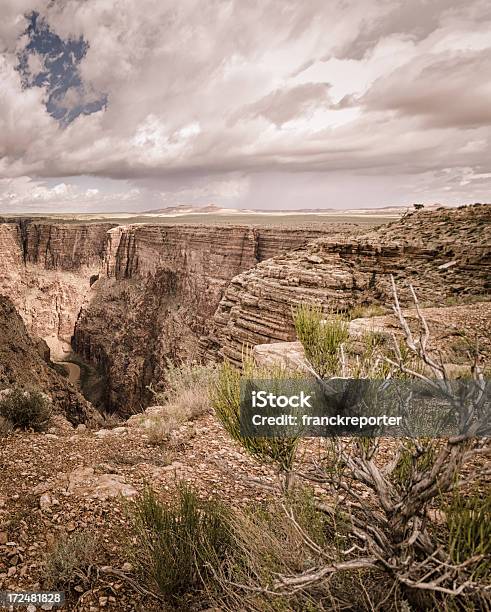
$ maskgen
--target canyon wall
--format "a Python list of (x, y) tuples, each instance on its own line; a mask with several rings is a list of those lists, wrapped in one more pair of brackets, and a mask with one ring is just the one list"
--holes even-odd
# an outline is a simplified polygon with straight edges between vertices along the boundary
[(210, 359), (224, 357), (237, 364), (241, 362), (244, 346), (295, 339), (291, 310), (298, 304), (309, 302), (320, 304), (326, 309), (349, 310), (353, 305), (374, 303), (390, 305), (392, 298), (390, 275), (395, 277), (402, 303), (410, 303), (409, 282), (413, 285), (421, 302), (427, 305), (442, 305), (453, 300), (473, 296), (489, 295), (491, 287), (491, 206), (474, 206), (459, 209), (417, 213), (360, 237), (348, 240), (321, 238), (307, 246), (265, 261), (234, 278), (229, 285), (214, 316), (212, 332), (201, 340), (201, 351)]
[(49, 359), (49, 353), (45, 344), (31, 338), (27, 332), (24, 322), (17, 312), (12, 302), (7, 297), (0, 295), (0, 389), (9, 388), (18, 385), (24, 388), (39, 390), (49, 395), (55, 413), (63, 414), (72, 424), (87, 423), (98, 423), (100, 419), (96, 411), (66, 379)]
[(314, 301), (326, 308), (348, 309), (355, 304), (390, 302), (390, 274), (394, 275), (401, 287), (401, 298), (408, 301), (407, 281), (413, 282), (423, 303), (437, 304), (456, 296), (486, 294), (490, 288), (490, 206), (432, 212), (418, 212), (402, 220), (355, 237), (352, 229), (333, 226), (313, 229), (219, 225), (127, 225), (36, 222), (32, 220), (0, 224), (0, 293), (10, 296), (32, 335), (70, 341), (77, 352), (98, 368), (105, 378), (104, 401), (106, 408), (128, 414), (143, 408), (152, 397), (147, 385), (155, 385), (164, 379), (167, 361), (226, 357), (239, 364), (244, 345), (294, 339), (291, 310), (298, 303)]
[(252, 267), (264, 256), (297, 248), (314, 237), (325, 234), (327, 230), (279, 228), (262, 228), (228, 225), (162, 225), (122, 225), (109, 231), (99, 279), (93, 285), (90, 302), (83, 308), (75, 326), (73, 346), (84, 358), (97, 365), (106, 378), (106, 405), (112, 409), (129, 413), (139, 409), (150, 399), (149, 385), (163, 380), (168, 360), (200, 359), (199, 338), (209, 332), (212, 318), (228, 284), (234, 276)]
[(0, 223), (0, 293), (9, 297), (15, 305), (31, 334), (52, 341), (57, 339), (70, 342), (76, 320), (80, 310), (89, 293), (91, 278), (98, 273), (104, 253), (107, 232), (114, 224), (54, 224), (23, 219), (15, 223)]

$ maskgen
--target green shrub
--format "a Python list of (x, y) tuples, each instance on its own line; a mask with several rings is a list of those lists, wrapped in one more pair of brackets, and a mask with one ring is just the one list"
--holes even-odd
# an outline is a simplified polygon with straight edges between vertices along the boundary
[(4, 395), (0, 401), (0, 416), (12, 423), (14, 428), (28, 429), (32, 429), (36, 431), (42, 431), (48, 424), (51, 414), (51, 407), (49, 402), (43, 394), (38, 391), (29, 391), (16, 387), (8, 393)]
[(293, 315), (296, 332), (299, 339), (302, 344), (307, 358), (318, 375), (322, 377), (338, 375), (340, 366), (340, 348), (349, 340), (349, 328), (348, 323), (340, 314), (331, 313), (325, 321), (321, 306), (307, 305), (298, 306)]
[[(240, 422), (241, 372), (226, 362), (220, 368), (212, 394), (212, 403), (218, 418), (230, 436), (242, 446), (246, 451), (257, 459), (274, 463), (283, 472), (289, 472), (292, 468), (298, 442), (298, 438), (286, 437), (278, 437), (264, 438), (246, 437), (241, 434)], [(254, 377), (254, 371), (248, 366), (244, 375)], [(271, 372), (267, 377), (280, 376), (277, 372)]]
[(164, 597), (170, 600), (181, 600), (183, 596), (202, 591), (212, 576), (212, 568), (218, 567), (231, 547), (229, 516), (222, 505), (214, 501), (201, 501), (195, 492), (186, 484), (180, 483), (177, 489), (177, 496), (167, 504), (161, 503), (151, 488), (146, 488), (135, 504), (133, 519), (138, 537), (138, 548), (135, 552), (136, 562), (145, 581), (153, 588), (157, 587)]
[(475, 556), (482, 556), (475, 566), (474, 577), (488, 575), (491, 569), (491, 494), (489, 490), (483, 495), (474, 494), (467, 497), (463, 496), (460, 490), (456, 491), (448, 505), (444, 508), (449, 532), (448, 539), (448, 548), (453, 561), (458, 564), (462, 563)]

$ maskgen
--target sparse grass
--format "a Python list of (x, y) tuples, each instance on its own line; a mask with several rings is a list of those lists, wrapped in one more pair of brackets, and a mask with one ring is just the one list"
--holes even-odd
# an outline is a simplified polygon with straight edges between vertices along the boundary
[(165, 373), (166, 389), (163, 396), (164, 400), (172, 402), (181, 397), (183, 393), (190, 389), (200, 388), (201, 390), (206, 392), (216, 374), (216, 370), (214, 366), (197, 364), (193, 362), (189, 363), (184, 363), (178, 366), (168, 362)]
[[(161, 594), (168, 604), (179, 609), (193, 609), (199, 600), (199, 606), (227, 611), (244, 610), (271, 612), (295, 610), (332, 610), (338, 596), (344, 597), (348, 583), (350, 597), (364, 601), (362, 579), (355, 575), (347, 575), (345, 580), (338, 579), (334, 593), (331, 585), (326, 583), (302, 590), (294, 595), (277, 595), (272, 598), (264, 592), (279, 574), (294, 575), (323, 562), (323, 551), (329, 550), (334, 558), (340, 558), (348, 528), (338, 517), (337, 513), (331, 516), (318, 512), (315, 499), (309, 490), (299, 488), (284, 497), (240, 510), (226, 509), (218, 500), (202, 501), (187, 484), (179, 483), (176, 494), (169, 503), (163, 503), (151, 488), (147, 488), (137, 501), (132, 511), (133, 523), (138, 544), (134, 551), (134, 562), (141, 580), (150, 589)], [(294, 515), (295, 522), (288, 519)]]
[(73, 583), (87, 580), (87, 571), (91, 566), (95, 564), (99, 544), (96, 535), (92, 532), (86, 530), (82, 532), (77, 532), (69, 536), (62, 536), (55, 544), (47, 559), (45, 570), (45, 580), (47, 588), (56, 589), (69, 589)]
[(10, 422), (14, 428), (27, 429), (32, 429), (35, 431), (43, 431), (48, 425), (51, 414), (51, 407), (49, 402), (45, 395), (38, 391), (32, 390), (26, 390), (19, 387), (15, 387), (6, 393), (4, 392), (3, 396), (0, 400), (0, 416), (8, 422)]
[[(488, 292), (488, 294), (473, 294), (463, 295), (461, 294), (444, 298), (441, 304), (443, 306), (453, 306), (470, 305), (485, 302), (491, 301), (491, 296)], [(428, 308), (435, 307), (435, 302), (423, 302), (419, 305), (423, 308)]]
[(377, 316), (381, 316), (387, 314), (387, 310), (381, 306), (376, 304), (369, 305), (359, 305), (355, 306), (348, 312), (348, 316), (350, 320), (361, 318), (368, 318)]
[[(279, 575), (297, 575), (325, 563), (323, 554), (327, 553), (331, 559), (342, 559), (341, 550), (345, 549), (347, 528), (336, 512), (330, 516), (316, 510), (316, 501), (309, 489), (297, 488), (287, 495), (237, 512), (232, 516), (232, 531), (234, 543), (222, 565), (215, 569), (215, 580), (208, 590), (215, 609), (231, 612), (246, 610), (266, 612), (288, 612), (293, 610), (322, 611), (341, 609), (371, 609), (364, 606), (364, 591), (368, 582), (365, 575), (354, 573), (336, 577), (335, 583), (327, 581), (298, 591), (292, 595), (275, 594), (272, 598), (266, 591)], [(374, 601), (387, 595), (381, 588), (379, 593), (371, 593)]]
[(481, 495), (476, 493), (465, 498), (459, 489), (455, 492), (450, 502), (444, 508), (448, 529), (448, 549), (453, 561), (457, 564), (467, 561), (473, 557), (477, 558), (474, 573), (475, 577), (489, 577), (491, 568), (491, 494), (489, 490)]
[(155, 391), (151, 386), (147, 387), (153, 395), (155, 405), (163, 406), (160, 413), (151, 417), (147, 432), (149, 443), (154, 446), (161, 446), (169, 442), (172, 432), (178, 428), (182, 423), (195, 419), (210, 410), (210, 388), (216, 377), (216, 368), (211, 366), (204, 366), (193, 363), (183, 364), (176, 366), (169, 362), (165, 375), (165, 391)]
[(321, 306), (305, 304), (297, 307), (293, 315), (296, 332), (299, 339), (303, 346), (306, 356), (313, 368), (321, 377), (332, 376), (338, 374), (340, 363), (340, 350), (342, 345), (346, 344), (349, 338), (348, 322), (340, 314), (332, 313), (325, 318)]
[(203, 502), (187, 484), (180, 483), (177, 488), (177, 494), (169, 504), (162, 503), (151, 488), (147, 488), (136, 502), (133, 518), (138, 540), (138, 547), (135, 551), (135, 562), (145, 582), (153, 589), (157, 588), (167, 600), (182, 603), (184, 598), (203, 590), (212, 576), (212, 568), (219, 567), (225, 557), (229, 553), (232, 541), (230, 534), (229, 516), (222, 505), (215, 500)]
[(148, 388), (154, 396), (155, 405), (171, 405), (175, 407), (169, 412), (182, 413), (182, 420), (189, 420), (204, 414), (210, 407), (209, 391), (216, 377), (216, 367), (201, 365), (194, 363), (184, 363), (178, 366), (168, 362), (167, 368), (164, 375), (164, 383), (165, 389), (161, 391), (155, 391), (150, 385)]
[[(230, 436), (240, 444), (246, 451), (257, 459), (274, 463), (283, 472), (288, 473), (292, 468), (299, 439), (292, 437), (278, 437), (264, 438), (244, 436), (241, 432), (240, 414), (241, 394), (241, 372), (229, 364), (223, 363), (214, 387), (212, 399), (216, 415)], [(250, 378), (254, 378), (254, 372), (248, 367), (244, 374)], [(273, 380), (276, 373), (269, 374)], [(261, 375), (264, 379), (264, 371)], [(281, 380), (277, 372), (278, 380)]]
[(177, 415), (170, 413), (152, 418), (149, 426), (146, 430), (149, 444), (153, 446), (163, 446), (169, 442), (172, 432), (178, 428), (182, 414)]
[(121, 425), (123, 421), (117, 414), (104, 411), (100, 413), (103, 420), (102, 427), (106, 429), (112, 429)]
[(12, 422), (8, 419), (2, 416), (0, 416), (0, 438), (5, 437), (11, 433), (13, 431), (14, 427)]

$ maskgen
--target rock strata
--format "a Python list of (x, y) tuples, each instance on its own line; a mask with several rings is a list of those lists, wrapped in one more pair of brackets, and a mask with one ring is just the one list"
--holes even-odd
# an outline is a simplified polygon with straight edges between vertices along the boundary
[(41, 338), (54, 337), (69, 342), (81, 307), (89, 293), (91, 276), (98, 273), (105, 249), (106, 234), (113, 224), (55, 224), (34, 222), (28, 219), (12, 223), (0, 223), (0, 293), (11, 298), (31, 333)]
[(417, 213), (360, 237), (349, 240), (322, 238), (294, 251), (271, 258), (232, 279), (214, 315), (212, 332), (200, 341), (203, 354), (210, 359), (226, 358), (237, 364), (241, 363), (244, 347), (273, 342), (287, 342), (295, 339), (291, 310), (300, 303), (318, 303), (328, 311), (333, 309), (347, 311), (355, 305), (377, 303), (387, 304), (392, 301), (390, 275), (395, 278), (403, 305), (411, 303), (408, 282), (413, 284), (422, 303), (441, 306), (451, 299), (488, 294), (491, 288), (491, 207), (484, 205), (459, 209)]
[(106, 406), (128, 414), (143, 408), (151, 397), (147, 385), (163, 380), (167, 360), (199, 359), (199, 338), (208, 332), (213, 315), (230, 280), (242, 271), (252, 268), (262, 256), (295, 248), (319, 234), (318, 230), (293, 231), (289, 228), (255, 228), (247, 226), (171, 225), (122, 225), (109, 231), (100, 275), (91, 288), (91, 298), (80, 314), (75, 327), (73, 345), (78, 352), (102, 371), (106, 380)]

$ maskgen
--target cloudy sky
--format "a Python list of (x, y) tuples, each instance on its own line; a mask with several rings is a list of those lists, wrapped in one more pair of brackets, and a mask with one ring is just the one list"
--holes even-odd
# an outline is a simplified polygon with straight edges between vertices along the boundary
[(138, 211), (184, 203), (272, 209), (373, 207), (424, 202), (460, 203), (491, 200), (491, 2), (483, 0), (0, 0), (0, 211)]

